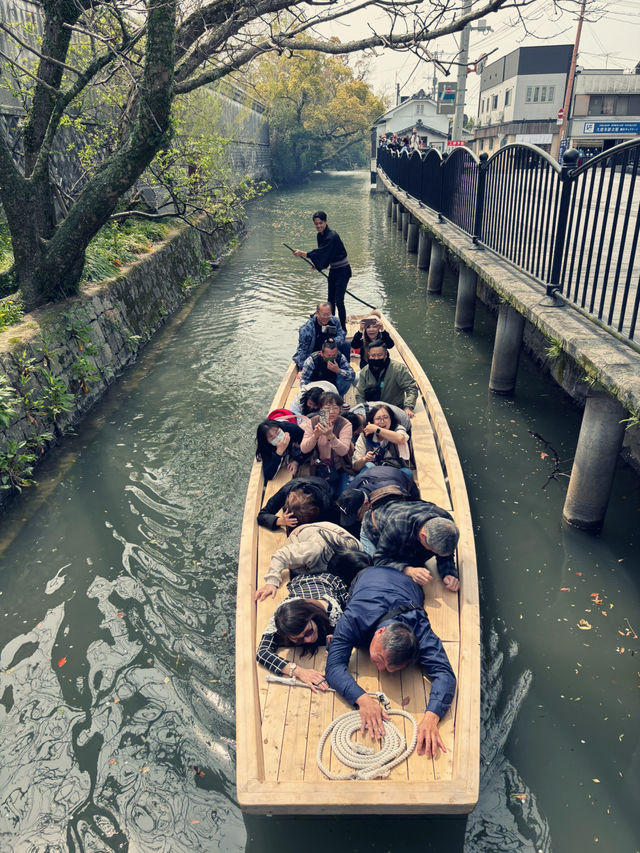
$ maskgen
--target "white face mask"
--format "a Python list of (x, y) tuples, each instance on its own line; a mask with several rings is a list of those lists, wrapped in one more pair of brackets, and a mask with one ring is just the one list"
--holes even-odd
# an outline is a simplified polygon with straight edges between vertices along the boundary
[(277, 446), (278, 442), (284, 437), (284, 431), (281, 429), (279, 429), (278, 432), (274, 438), (269, 440), (269, 443), (274, 446)]

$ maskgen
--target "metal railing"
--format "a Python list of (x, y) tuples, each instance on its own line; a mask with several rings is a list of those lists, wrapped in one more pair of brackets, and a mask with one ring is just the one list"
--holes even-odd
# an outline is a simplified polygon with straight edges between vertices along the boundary
[(565, 153), (562, 167), (540, 148), (526, 143), (507, 145), (490, 157), (459, 148), (444, 157), (436, 150), (399, 155), (386, 149), (378, 149), (377, 163), (392, 183), (472, 237), (474, 243), (490, 249), (539, 280), (549, 293), (559, 293), (609, 328), (632, 342), (636, 332), (640, 299), (640, 137), (605, 151), (578, 168), (578, 152), (572, 149)]

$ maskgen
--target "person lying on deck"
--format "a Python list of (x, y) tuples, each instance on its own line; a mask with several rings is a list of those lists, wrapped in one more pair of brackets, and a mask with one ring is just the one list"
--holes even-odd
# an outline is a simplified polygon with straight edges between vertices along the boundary
[(406, 366), (397, 361), (391, 361), (386, 345), (380, 339), (371, 343), (369, 347), (369, 360), (367, 365), (360, 371), (355, 392), (357, 403), (377, 400), (403, 408), (409, 417), (413, 419), (418, 390), (417, 384)]
[(310, 417), (321, 408), (320, 399), (324, 392), (338, 393), (334, 383), (326, 381), (318, 381), (306, 385), (296, 396), (289, 407), (292, 412), (297, 415), (302, 415)]
[[(318, 477), (309, 476), (293, 478), (279, 489), (267, 502), (258, 513), (257, 520), (259, 525), (272, 530), (284, 528), (288, 531), (294, 527), (314, 521), (335, 521), (336, 509), (333, 503), (331, 489), (326, 481)], [(278, 515), (281, 509), (283, 514)]]
[(286, 544), (274, 552), (264, 579), (265, 583), (256, 591), (255, 600), (261, 601), (274, 596), (281, 585), (283, 572), (288, 569), (293, 573), (321, 573), (326, 571), (329, 562), (336, 552), (347, 550), (361, 551), (362, 547), (358, 539), (336, 524), (326, 521), (303, 524), (292, 529)]
[(424, 562), (435, 555), (439, 573), (446, 588), (453, 592), (459, 590), (460, 583), (453, 555), (459, 538), (459, 532), (450, 514), (445, 510), (432, 503), (423, 501), (402, 501), (396, 500), (370, 510), (363, 516), (360, 540), (365, 550), (372, 554), (374, 565), (391, 566), (421, 585), (432, 581), (431, 572), (424, 567)]
[(276, 654), (276, 649), (285, 646), (303, 646), (303, 655), (314, 654), (318, 647), (325, 645), (342, 613), (347, 597), (347, 588), (339, 576), (326, 572), (318, 574), (300, 574), (287, 584), (288, 596), (275, 610), (260, 640), (256, 656), (258, 662), (271, 672), (286, 677), (294, 677), (306, 684), (314, 691), (328, 689), (324, 674), (312, 668), (305, 668)]
[(351, 480), (348, 488), (341, 494), (336, 502), (339, 513), (337, 522), (355, 535), (360, 536), (360, 525), (365, 513), (371, 508), (370, 502), (372, 497), (391, 493), (389, 487), (395, 487), (397, 500), (420, 500), (420, 492), (414, 480), (398, 469), (390, 466), (379, 466), (371, 468), (364, 469)]
[(424, 606), (423, 590), (408, 577), (387, 566), (373, 566), (361, 572), (353, 583), (347, 605), (337, 624), (330, 644), (326, 666), (326, 680), (346, 701), (358, 707), (361, 718), (361, 734), (368, 730), (372, 739), (380, 739), (384, 734), (383, 719), (389, 719), (377, 699), (367, 694), (347, 671), (353, 647), (368, 649), (371, 660), (378, 670), (391, 673), (402, 670), (414, 662), (424, 666), (431, 683), (431, 690), (424, 716), (418, 727), (417, 752), (428, 757), (446, 749), (437, 728), (440, 720), (449, 708), (454, 696), (456, 680), (440, 640), (432, 630)]

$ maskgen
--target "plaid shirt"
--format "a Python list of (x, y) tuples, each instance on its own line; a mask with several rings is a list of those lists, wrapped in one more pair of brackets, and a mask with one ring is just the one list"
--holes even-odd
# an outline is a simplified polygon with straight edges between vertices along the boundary
[[(297, 576), (287, 584), (289, 595), (286, 601), (298, 599), (313, 599), (323, 601), (327, 604), (327, 612), (331, 625), (335, 627), (345, 605), (347, 597), (347, 590), (341, 579), (330, 573), (313, 574), (306, 574)], [(274, 613), (259, 642), (256, 658), (258, 662), (273, 673), (279, 673), (290, 661), (277, 655), (275, 651), (278, 647), (277, 635)]]
[(376, 548), (373, 559), (374, 565), (392, 566), (402, 572), (408, 566), (423, 566), (428, 559), (435, 555), (439, 573), (442, 578), (449, 574), (456, 578), (458, 574), (453, 555), (444, 557), (436, 555), (421, 545), (418, 536), (420, 530), (426, 522), (435, 517), (439, 517), (453, 520), (448, 512), (432, 503), (423, 501), (393, 501), (373, 510), (375, 525), (372, 520), (370, 511), (365, 514), (362, 523), (362, 534), (372, 542)]

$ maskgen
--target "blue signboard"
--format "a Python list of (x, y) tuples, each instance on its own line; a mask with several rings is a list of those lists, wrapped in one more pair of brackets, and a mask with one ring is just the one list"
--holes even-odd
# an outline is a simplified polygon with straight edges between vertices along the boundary
[(566, 137), (560, 141), (558, 156), (558, 160), (561, 165), (562, 163), (564, 154), (567, 148), (568, 141)]
[(640, 122), (618, 122), (613, 121), (609, 122), (584, 122), (584, 134), (636, 134), (640, 135)]

